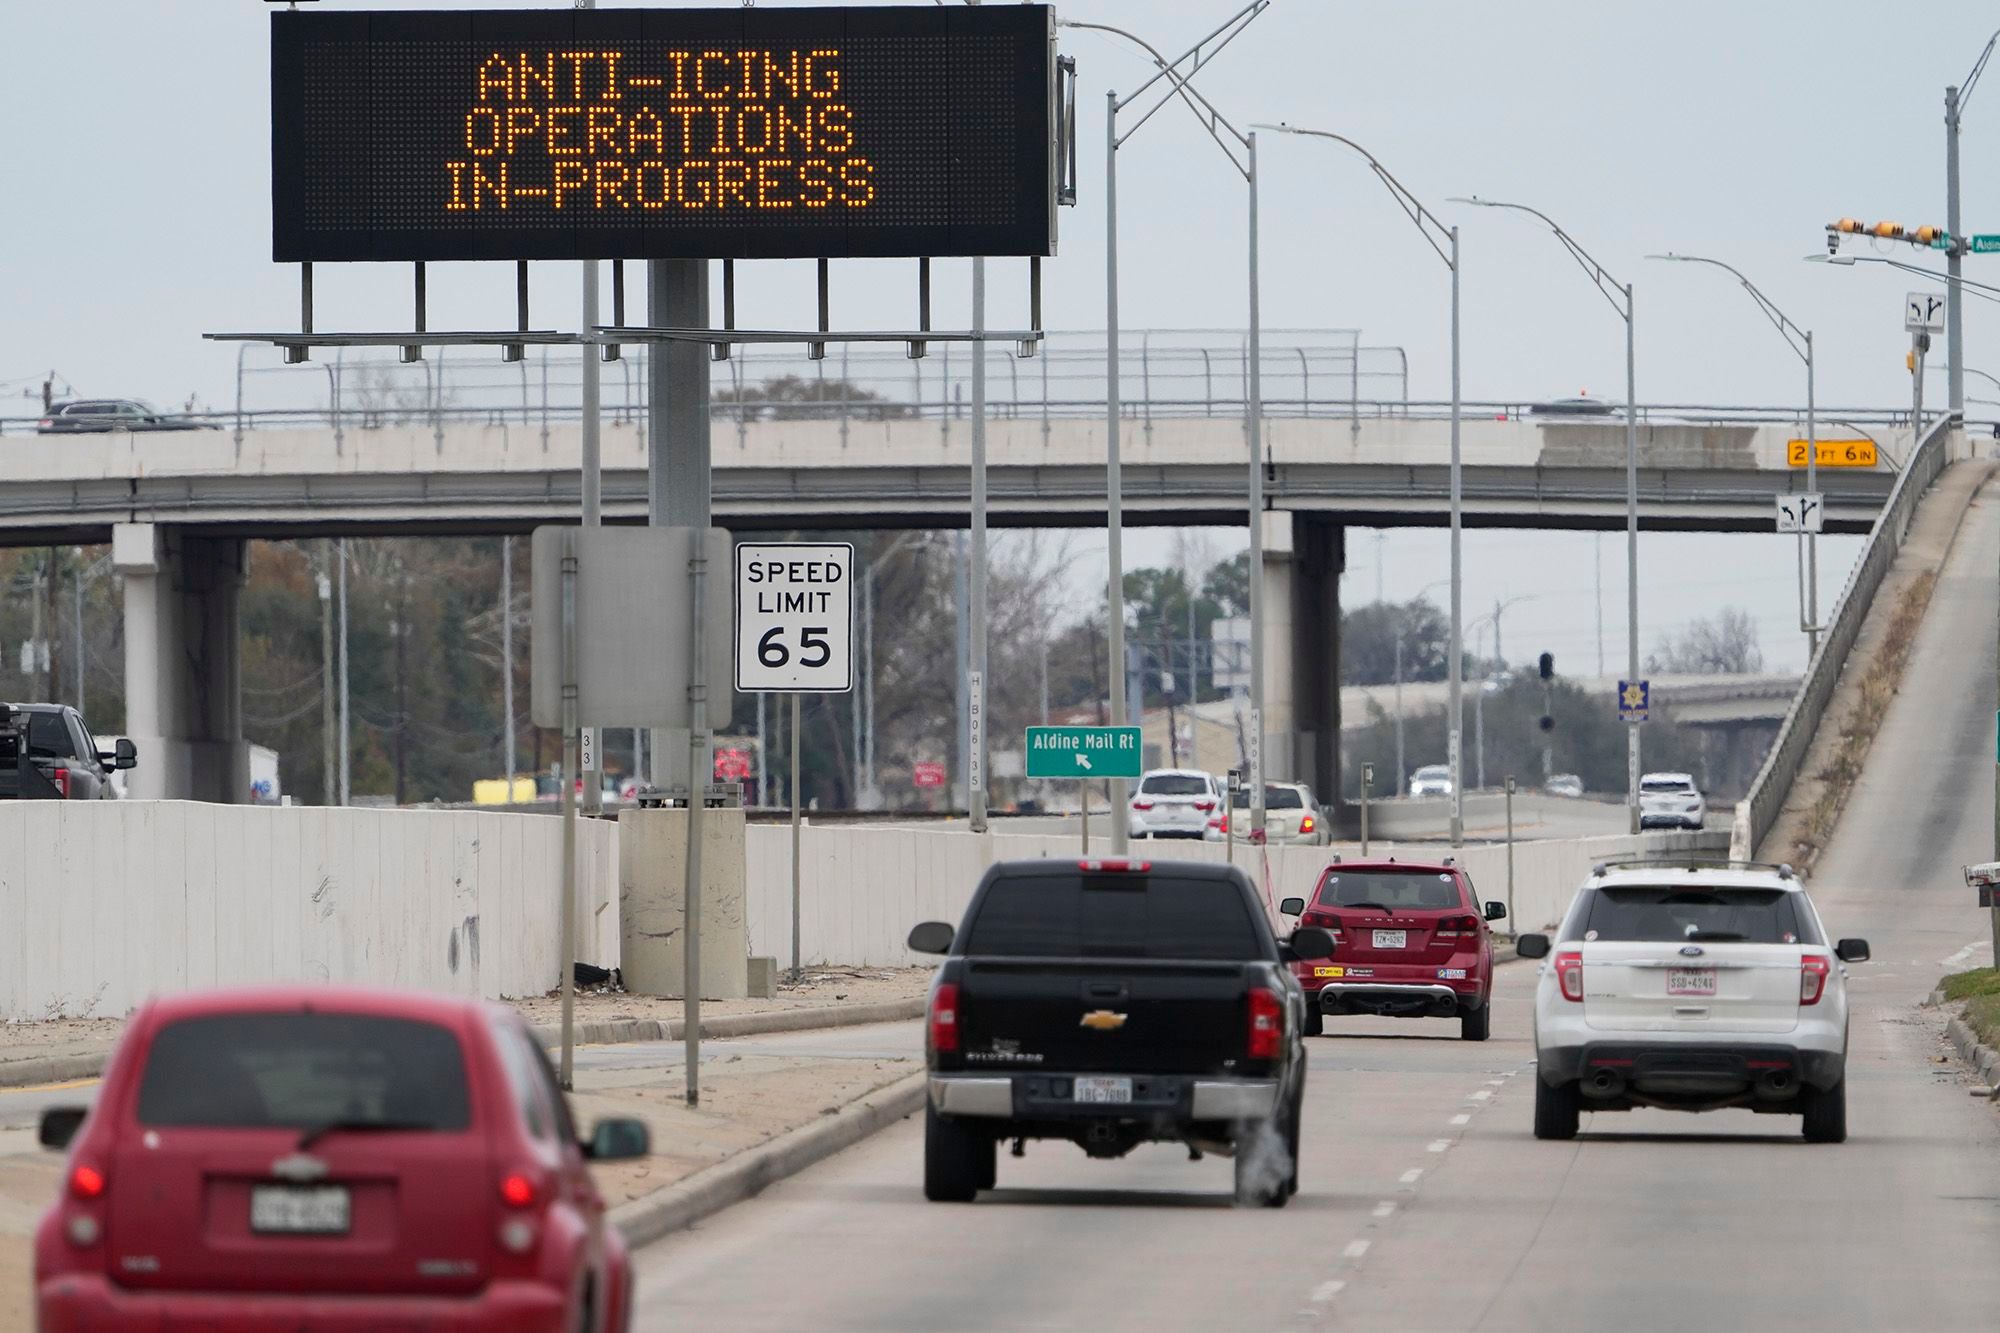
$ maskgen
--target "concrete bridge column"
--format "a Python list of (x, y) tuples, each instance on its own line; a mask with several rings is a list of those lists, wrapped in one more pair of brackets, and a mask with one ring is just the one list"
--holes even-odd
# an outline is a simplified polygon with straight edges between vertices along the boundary
[(1265, 514), (1263, 599), (1266, 621), (1264, 752), (1267, 779), (1305, 781), (1324, 802), (1337, 794), (1339, 771), (1339, 579), (1344, 566), (1344, 528), (1315, 515)]
[(123, 581), (127, 734), (139, 748), (139, 762), (127, 781), (134, 798), (242, 802), (249, 796), (248, 748), (242, 729), (238, 601), (245, 574), (245, 544), (242, 539), (197, 537), (163, 525), (136, 523), (114, 526), (113, 562)]

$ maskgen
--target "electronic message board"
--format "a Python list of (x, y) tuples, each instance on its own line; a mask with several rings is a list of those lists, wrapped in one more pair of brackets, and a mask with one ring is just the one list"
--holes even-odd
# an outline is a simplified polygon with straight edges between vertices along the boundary
[(272, 13), (273, 254), (278, 261), (1023, 255), (1050, 254), (1054, 235), (1053, 14), (1047, 5), (996, 6)]

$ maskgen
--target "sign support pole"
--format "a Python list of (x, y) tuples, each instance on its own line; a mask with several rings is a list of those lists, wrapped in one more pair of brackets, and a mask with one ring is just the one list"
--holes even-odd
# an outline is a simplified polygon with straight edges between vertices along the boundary
[[(682, 526), (705, 530), (711, 526), (711, 465), (709, 419), (709, 365), (705, 346), (676, 340), (653, 348), (648, 357), (648, 523), (654, 526)], [(647, 263), (649, 320), (656, 326), (709, 327), (708, 260), (652, 260)], [(664, 788), (706, 786), (707, 764), (684, 769), (680, 756), (692, 752), (688, 734), (677, 729), (654, 730), (652, 785)], [(664, 577), (684, 577), (684, 571), (666, 570)]]
[(576, 650), (576, 614), (578, 567), (574, 530), (564, 531), (561, 571), (561, 711), (563, 755), (562, 806), (563, 866), (560, 899), (559, 949), (561, 1008), (560, 1084), (565, 1091), (573, 1090), (575, 931), (577, 895), (576, 855), (577, 807), (574, 777), (578, 747), (577, 725), (578, 693)]
[(707, 686), (705, 660), (705, 619), (702, 613), (707, 562), (704, 545), (696, 543), (689, 565), (694, 600), (691, 618), (689, 695), (692, 713), (688, 752), (689, 770), (686, 869), (683, 936), (684, 956), (684, 1049), (686, 1102), (691, 1108), (699, 1103), (700, 963), (703, 816), (709, 779)]
[(801, 913), (802, 905), (801, 882), (800, 745), (801, 695), (795, 691), (791, 694), (790, 737), (790, 781), (791, 889), (792, 920), (791, 927), (791, 973), (794, 983), (801, 978)]
[[(971, 548), (970, 563), (971, 654), (968, 706), (970, 725), (967, 761), (969, 816), (973, 833), (988, 831), (988, 814), (984, 698), (988, 651), (987, 563), (986, 390), (986, 344), (976, 339), (971, 345), (972, 359), (971, 487), (970, 504)], [(972, 258), (972, 327), (975, 335), (985, 332), (986, 275), (984, 257)]]

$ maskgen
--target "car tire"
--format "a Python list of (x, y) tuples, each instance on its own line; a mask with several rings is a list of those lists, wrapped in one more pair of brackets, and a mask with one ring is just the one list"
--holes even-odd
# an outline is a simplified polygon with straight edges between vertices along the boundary
[(1316, 997), (1309, 996), (1302, 1026), (1302, 1035), (1309, 1037), (1324, 1036), (1324, 1013), (1317, 1006)]
[(995, 1175), (996, 1141), (973, 1130), (958, 1120), (939, 1115), (934, 1106), (926, 1106), (924, 1188), (925, 1198), (932, 1202), (971, 1202), (981, 1187), (981, 1182)]
[(1799, 1095), (1803, 1117), (1803, 1136), (1807, 1142), (1831, 1144), (1844, 1142), (1847, 1136), (1844, 1075), (1830, 1088), (1822, 1090), (1807, 1084), (1801, 1087)]
[(1576, 1136), (1580, 1124), (1580, 1093), (1578, 1084), (1574, 1081), (1552, 1086), (1538, 1077), (1536, 1081), (1534, 1132), (1536, 1138), (1544, 1140), (1569, 1140)]
[(1481, 1042), (1488, 1040), (1490, 1032), (1491, 1008), (1490, 1002), (1461, 1014), (1460, 1019), (1461, 1029), (1460, 1036), (1462, 1040)]

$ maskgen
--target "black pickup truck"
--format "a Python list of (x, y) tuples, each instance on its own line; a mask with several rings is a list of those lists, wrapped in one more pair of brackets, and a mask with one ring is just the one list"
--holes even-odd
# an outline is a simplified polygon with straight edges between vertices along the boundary
[(54, 704), (0, 705), (0, 800), (83, 800), (116, 799), (119, 795), (110, 775), (136, 766), (136, 748), (130, 740), (120, 738), (113, 751), (102, 752), (75, 708)]
[(1067, 1139), (1097, 1158), (1117, 1158), (1144, 1142), (1180, 1141), (1195, 1158), (1207, 1152), (1234, 1156), (1237, 1202), (1281, 1207), (1298, 1188), (1298, 1143), (1306, 1067), (1303, 994), (1287, 963), (1331, 955), (1334, 943), (1324, 930), (1307, 927), (1278, 940), (1249, 880), (1234, 867), (1205, 863), (1049, 859), (996, 864), (979, 883), (959, 929), (934, 921), (913, 928), (908, 942), (915, 951), (947, 955), (933, 983), (928, 1010), (925, 1194), (932, 1201), (967, 1201), (996, 1183), (997, 1145), (1007, 1139)]

